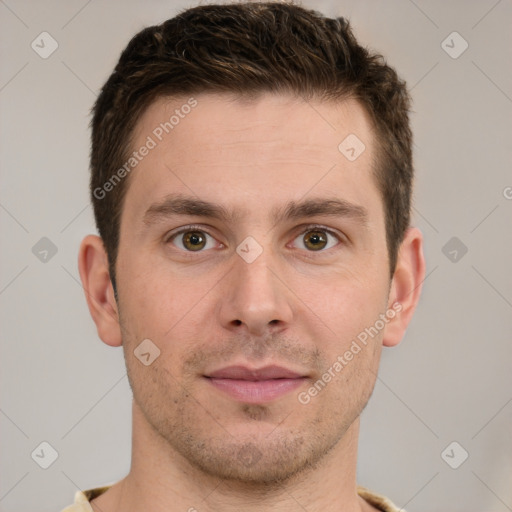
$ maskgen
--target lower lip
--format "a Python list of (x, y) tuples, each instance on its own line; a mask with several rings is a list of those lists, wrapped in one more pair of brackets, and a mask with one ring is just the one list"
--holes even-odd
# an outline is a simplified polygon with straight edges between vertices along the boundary
[(260, 403), (274, 400), (296, 389), (302, 385), (306, 378), (283, 379), (273, 379), (258, 381), (253, 381), (217, 378), (207, 378), (213, 386), (229, 395), (235, 399), (247, 403)]

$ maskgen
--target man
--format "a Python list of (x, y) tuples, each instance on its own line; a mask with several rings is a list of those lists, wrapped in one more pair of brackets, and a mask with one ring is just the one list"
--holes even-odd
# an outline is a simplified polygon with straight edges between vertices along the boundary
[(133, 398), (132, 466), (126, 478), (111, 486), (77, 493), (75, 505), (65, 511), (321, 511), (398, 510), (389, 500), (355, 484), (359, 417), (373, 391), (382, 348), (398, 345), (416, 306), (424, 274), (421, 232), (409, 225), (412, 178), (412, 139), (408, 120), (409, 98), (404, 84), (382, 59), (359, 46), (344, 18), (329, 19), (300, 7), (282, 3), (245, 3), (224, 6), (211, 5), (192, 8), (158, 26), (145, 29), (131, 40), (95, 104), (92, 123), (91, 194), (100, 237), (88, 235), (80, 247), (79, 268), (89, 308), (101, 339), (108, 345), (123, 347)]

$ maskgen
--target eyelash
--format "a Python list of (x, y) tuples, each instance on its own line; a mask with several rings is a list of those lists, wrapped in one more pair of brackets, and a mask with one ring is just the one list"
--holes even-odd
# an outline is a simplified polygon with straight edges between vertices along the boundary
[[(312, 225), (308, 225), (300, 232), (294, 236), (293, 241), (299, 236), (309, 232), (317, 230), (327, 233), (337, 239), (340, 244), (344, 241), (341, 235), (339, 235), (335, 232), (321, 225), (317, 224)], [(189, 225), (172, 234), (165, 239), (165, 243), (167, 244), (180, 235), (186, 233), (193, 231), (196, 231), (207, 234), (209, 236), (215, 239), (215, 238), (209, 231), (198, 225)], [(322, 249), (318, 251), (306, 251), (312, 253), (319, 252), (317, 253), (322, 253), (335, 248), (336, 246), (326, 249)], [(194, 254), (195, 251), (183, 251), (179, 249), (182, 252)], [(205, 252), (202, 250), (198, 251), (198, 253)]]

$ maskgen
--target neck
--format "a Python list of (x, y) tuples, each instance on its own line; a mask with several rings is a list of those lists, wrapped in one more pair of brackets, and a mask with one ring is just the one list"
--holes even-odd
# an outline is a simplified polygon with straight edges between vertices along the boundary
[(227, 512), (243, 510), (249, 512), (267, 510), (280, 512), (313, 511), (332, 512), (342, 510), (346, 512), (360, 512), (368, 509), (368, 505), (357, 495), (356, 478), (357, 444), (360, 419), (355, 420), (332, 450), (324, 456), (318, 464), (305, 470), (286, 481), (274, 484), (264, 483), (244, 483), (233, 481), (225, 481), (206, 474), (192, 465), (170, 446), (146, 421), (135, 403), (133, 410), (133, 437), (131, 469), (127, 477), (93, 502), (94, 510), (106, 512), (134, 512), (144, 510), (155, 512), (185, 511), (194, 512)]

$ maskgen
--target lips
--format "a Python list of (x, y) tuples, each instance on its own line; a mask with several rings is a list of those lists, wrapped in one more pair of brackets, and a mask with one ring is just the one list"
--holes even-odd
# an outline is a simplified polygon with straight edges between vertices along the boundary
[(307, 377), (291, 370), (280, 366), (271, 365), (260, 369), (253, 369), (242, 366), (232, 366), (214, 371), (205, 376), (212, 385), (218, 390), (238, 401), (248, 403), (261, 403), (275, 400), (296, 389), (301, 386)]
[(212, 372), (207, 376), (211, 378), (230, 379), (252, 381), (259, 381), (275, 379), (293, 379), (302, 377), (302, 375), (285, 368), (276, 365), (272, 365), (259, 369), (251, 369), (241, 366), (231, 366)]

